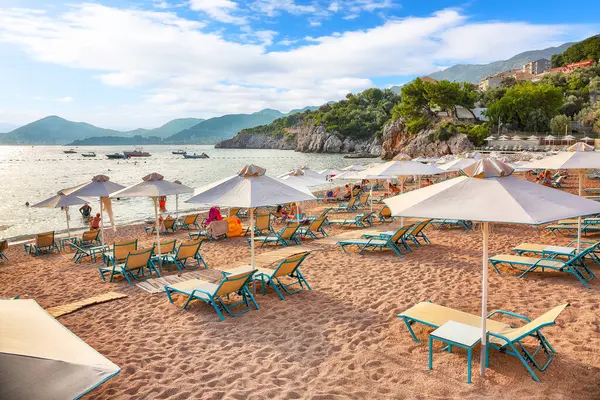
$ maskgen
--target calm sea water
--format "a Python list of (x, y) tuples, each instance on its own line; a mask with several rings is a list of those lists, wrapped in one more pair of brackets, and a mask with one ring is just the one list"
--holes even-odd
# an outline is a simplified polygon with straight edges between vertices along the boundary
[[(173, 155), (171, 151), (185, 148), (181, 146), (147, 146), (143, 149), (151, 153), (152, 157), (124, 160), (110, 160), (104, 155), (134, 148), (111, 146), (79, 147), (75, 149), (79, 154), (63, 154), (69, 147), (59, 146), (0, 146), (0, 238), (10, 238), (53, 230), (60, 231), (66, 229), (65, 213), (59, 209), (34, 208), (26, 207), (25, 203), (34, 204), (54, 195), (59, 190), (89, 181), (96, 174), (106, 174), (114, 182), (127, 186), (140, 182), (142, 177), (152, 172), (158, 172), (171, 181), (178, 179), (184, 184), (196, 188), (233, 174), (240, 170), (245, 164), (251, 163), (267, 168), (267, 174), (273, 176), (304, 165), (316, 170), (328, 168), (341, 168), (354, 163), (367, 163), (375, 160), (355, 160), (345, 159), (340, 155), (306, 154), (280, 150), (254, 150), (216, 149), (212, 146), (184, 146), (188, 153), (207, 153), (211, 159), (185, 159), (180, 155)], [(153, 215), (153, 205), (150, 199), (139, 198), (123, 199), (112, 202), (116, 224), (142, 220)], [(78, 206), (72, 206), (71, 211), (71, 229), (84, 228), (84, 223), (78, 212)], [(192, 195), (181, 195), (179, 201), (179, 211), (198, 209), (197, 205), (184, 203)], [(175, 213), (175, 199), (172, 195), (167, 201), (167, 208), (170, 213)], [(81, 152), (96, 151), (97, 158), (83, 158)], [(94, 212), (99, 210), (98, 199), (89, 199)]]

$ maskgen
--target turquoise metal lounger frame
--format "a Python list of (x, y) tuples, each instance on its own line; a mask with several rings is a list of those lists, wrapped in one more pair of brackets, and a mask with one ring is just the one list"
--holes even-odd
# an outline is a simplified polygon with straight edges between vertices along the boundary
[[(206, 270), (209, 267), (200, 252), (201, 245), (207, 240), (202, 240), (202, 241), (191, 243), (181, 243), (174, 254), (168, 254), (164, 255), (162, 260), (163, 264), (167, 266), (167, 270), (170, 271), (170, 263), (174, 264), (181, 273), (184, 269), (189, 270), (193, 270), (200, 267), (203, 264)], [(194, 254), (187, 257), (181, 257), (180, 252), (188, 247), (196, 246), (194, 245), (199, 245)], [(197, 265), (193, 267), (188, 267), (187, 262), (190, 258), (196, 261)]]
[[(302, 263), (311, 252), (306, 252), (302, 257), (297, 260), (293, 260), (294, 256), (291, 256), (286, 259), (282, 260), (271, 276), (264, 273), (258, 272), (255, 274), (253, 280), (261, 282), (261, 291), (264, 296), (266, 293), (266, 284), (272, 286), (282, 301), (284, 297), (281, 290), (290, 295), (297, 293), (301, 291), (305, 290), (305, 285), (307, 290), (312, 290), (312, 289), (300, 271), (299, 268)], [(288, 284), (283, 283), (277, 276), (277, 271), (291, 263), (298, 263), (294, 268), (287, 276), (296, 281)], [(299, 289), (291, 291), (287, 288), (294, 285), (300, 285)]]
[[(301, 243), (298, 237), (297, 232), (301, 225), (297, 224), (295, 225), (289, 225), (285, 227), (278, 232), (272, 235), (255, 237), (255, 242), (260, 242), (262, 247), (267, 244), (271, 243), (280, 244), (284, 247), (286, 247), (292, 243), (297, 244)], [(285, 231), (293, 228), (293, 232), (288, 239), (282, 237)], [(251, 246), (251, 238), (246, 238), (248, 245)]]
[[(131, 253), (130, 253), (123, 264), (114, 264), (110, 266), (98, 268), (100, 274), (103, 281), (106, 281), (105, 274), (110, 274), (109, 282), (112, 282), (114, 277), (121, 274), (127, 281), (129, 285), (133, 285), (130, 277), (137, 281), (145, 280), (152, 277), (152, 272), (156, 273), (158, 277), (162, 276), (155, 266), (151, 259), (153, 252), (153, 248), (150, 248), (143, 251), (135, 251), (136, 255), (144, 255), (149, 253), (147, 262), (145, 266), (138, 268), (136, 274), (128, 267), (128, 263)], [(144, 272), (147, 268), (150, 275), (146, 276)]]
[(388, 248), (394, 251), (396, 255), (402, 258), (403, 251), (400, 246), (401, 246), (408, 252), (412, 251), (412, 250), (406, 241), (406, 237), (408, 233), (412, 229), (413, 225), (409, 225), (399, 229), (392, 235), (383, 234), (381, 235), (363, 235), (364, 239), (345, 240), (337, 242), (345, 253), (350, 254), (345, 247), (352, 246), (356, 246), (359, 250), (359, 254), (361, 254), (368, 249), (383, 249)]

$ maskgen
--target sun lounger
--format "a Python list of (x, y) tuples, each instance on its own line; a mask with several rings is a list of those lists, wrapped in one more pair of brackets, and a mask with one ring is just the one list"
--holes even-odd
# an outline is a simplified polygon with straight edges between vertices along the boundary
[(392, 215), (391, 209), (386, 205), (378, 212), (379, 213), (375, 216), (379, 218), (379, 222), (392, 222), (396, 219)]
[[(570, 234), (576, 234), (579, 228), (577, 222), (573, 223), (568, 223), (567, 224), (568, 220), (558, 221), (561, 222), (565, 222), (547, 226), (543, 229), (550, 230), (555, 236), (557, 233), (565, 235), (565, 231)], [(586, 218), (582, 220), (581, 227), (581, 231), (583, 235), (584, 235), (590, 232), (596, 232), (600, 231), (600, 218)]]
[(194, 228), (198, 229), (202, 229), (198, 223), (199, 214), (193, 214), (191, 215), (187, 215), (180, 223), (179, 229), (180, 228), (181, 229), (190, 230)]
[(100, 231), (98, 230), (91, 230), (93, 231), (89, 231), (83, 232), (81, 238), (76, 238), (73, 242), (77, 244), (80, 247), (96, 246), (100, 245), (100, 241), (99, 237)]
[(28, 243), (24, 244), (24, 249), (27, 253), (31, 254), (35, 253), (39, 257), (43, 252), (51, 252), (55, 250), (60, 254), (60, 250), (58, 246), (55, 242), (55, 235), (54, 231), (50, 232), (42, 233), (36, 235), (35, 243)]
[(8, 242), (7, 240), (4, 240), (0, 241), (0, 260), (4, 260), (8, 261), (8, 257), (3, 253), (8, 249)]
[(208, 239), (212, 242), (212, 241), (229, 237), (227, 236), (229, 229), (229, 222), (225, 219), (223, 220), (218, 220), (210, 222), (206, 229), (196, 232), (189, 232), (188, 235), (191, 240)]
[(338, 207), (329, 208), (328, 210), (330, 211), (339, 212), (347, 212), (356, 211), (357, 209), (358, 198), (357, 197), (353, 197), (346, 203), (342, 203), (338, 205)]
[[(569, 258), (575, 255), (577, 248), (574, 244), (576, 244), (576, 240), (571, 242), (566, 246), (557, 246), (544, 244), (526, 243), (522, 243), (512, 249), (514, 251), (519, 255), (529, 254), (540, 255), (545, 258), (567, 257)], [(600, 242), (586, 241), (582, 241), (583, 248), (593, 247), (594, 248), (592, 252), (588, 253), (588, 256), (593, 259), (598, 263), (600, 263), (600, 258), (597, 256), (600, 251)]]
[(236, 216), (237, 216), (241, 209), (238, 207), (231, 207), (230, 209), (229, 207), (228, 216), (230, 218)]
[[(132, 284), (131, 277), (135, 280), (144, 280), (150, 278), (154, 272), (160, 277), (160, 273), (151, 260), (153, 252), (152, 248), (147, 249), (142, 249), (130, 252), (127, 256), (124, 263), (120, 264), (115, 264), (108, 266), (98, 268), (103, 281), (106, 281), (106, 275), (110, 274), (109, 282), (112, 282), (115, 276), (120, 275), (124, 277), (131, 286)], [(148, 271), (148, 275), (146, 275), (146, 270)]]
[(297, 234), (300, 238), (304, 238), (308, 236), (309, 238), (314, 239), (318, 239), (317, 234), (319, 234), (323, 237), (329, 236), (328, 235), (324, 228), (326, 220), (326, 217), (321, 217), (314, 220), (306, 227), (300, 227), (297, 232)]
[[(495, 310), (488, 315), (486, 325), (489, 333), (489, 340), (487, 348), (486, 360), (487, 362), (490, 347), (498, 350), (502, 353), (517, 357), (528, 371), (534, 380), (540, 382), (532, 367), (540, 371), (546, 370), (553, 358), (555, 351), (548, 341), (541, 332), (544, 327), (554, 325), (556, 319), (569, 304), (563, 304), (550, 310), (536, 319), (532, 320), (523, 315), (501, 310)], [(405, 323), (413, 339), (419, 342), (412, 327), (413, 323), (421, 323), (431, 327), (438, 328), (450, 320), (477, 327), (481, 327), (481, 317), (476, 315), (427, 302), (421, 302), (398, 315)], [(497, 314), (502, 314), (522, 319), (526, 323), (519, 327), (514, 327), (495, 320), (488, 319)], [(535, 351), (528, 350), (522, 342), (528, 338), (532, 338), (539, 343)], [(546, 354), (547, 360), (543, 363), (537, 362), (536, 357), (540, 351)]]
[(110, 249), (102, 254), (103, 263), (107, 266), (111, 264), (115, 265), (116, 264), (123, 263), (129, 254), (129, 253), (138, 250), (138, 243), (137, 239), (132, 241), (126, 241), (118, 242), (114, 243), (112, 247), (112, 252)]
[[(160, 242), (160, 247), (157, 242), (153, 244), (153, 252), (152, 261), (161, 265), (163, 264), (165, 259), (168, 255), (172, 255), (175, 253), (177, 241), (176, 238), (172, 240), (164, 240)], [(160, 261), (158, 255), (158, 248), (160, 248)]]
[[(197, 241), (187, 242), (180, 244), (177, 250), (162, 256), (162, 262), (167, 265), (167, 269), (170, 270), (169, 265), (171, 262), (176, 266), (179, 271), (196, 269), (202, 265), (206, 268), (208, 267), (200, 252), (200, 248), (204, 240), (195, 240)], [(196, 262), (196, 266), (188, 266), (188, 259)]]
[(73, 262), (78, 263), (85, 257), (89, 257), (90, 262), (96, 262), (96, 257), (100, 256), (104, 260), (104, 254), (112, 249), (108, 245), (92, 246), (87, 246), (81, 247), (74, 243), (70, 243), (69, 246), (75, 250), (72, 259)]
[[(167, 217), (164, 221), (163, 219), (162, 225), (164, 228), (164, 232), (160, 232), (163, 233), (167, 233), (170, 231), (173, 233), (175, 233), (177, 229), (177, 220), (169, 217)], [(145, 232), (149, 234), (156, 233), (156, 225), (154, 224), (148, 227), (144, 227)]]
[[(280, 231), (276, 233), (266, 236), (261, 236), (255, 237), (255, 243), (260, 243), (262, 247), (267, 244), (280, 244), (285, 247), (291, 244), (300, 244), (300, 241), (297, 232), (300, 226), (299, 224), (290, 224), (285, 227)], [(246, 238), (249, 246), (251, 244), (251, 238)]]
[(597, 276), (585, 264), (584, 259), (588, 254), (594, 250), (594, 247), (590, 247), (583, 250), (578, 254), (571, 258), (565, 260), (554, 258), (546, 258), (528, 257), (516, 255), (502, 254), (491, 257), (488, 260), (499, 275), (503, 275), (496, 266), (500, 264), (505, 264), (521, 272), (518, 276), (520, 279), (529, 273), (539, 269), (543, 272), (547, 270), (551, 271), (567, 273), (574, 276), (587, 288), (589, 288), (588, 283)]
[(468, 231), (472, 229), (472, 223), (469, 221), (454, 219), (433, 219), (429, 222), (436, 231), (442, 228), (449, 228), (456, 227), (463, 228)]
[[(243, 314), (249, 311), (252, 303), (257, 311), (259, 308), (251, 292), (248, 288), (248, 284), (256, 270), (241, 273), (234, 275), (226, 275), (219, 284), (215, 284), (198, 279), (193, 279), (167, 286), (165, 286), (165, 292), (170, 302), (173, 303), (172, 293), (178, 293), (187, 296), (187, 300), (183, 306), (184, 310), (188, 306), (190, 302), (196, 299), (201, 300), (213, 307), (222, 321), (224, 320), (223, 310), (231, 316), (235, 316)], [(241, 301), (230, 304), (225, 303), (224, 298), (234, 294), (238, 294), (242, 297)], [(232, 312), (232, 308), (245, 304), (245, 310), (235, 313)]]
[(406, 239), (411, 241), (418, 247), (427, 244), (431, 244), (431, 242), (425, 234), (424, 230), (430, 222), (432, 220), (425, 220), (414, 224), (412, 230), (406, 234)]
[(354, 218), (344, 219), (339, 219), (333, 220), (329, 219), (328, 221), (330, 225), (339, 225), (340, 227), (349, 226), (353, 226), (357, 227), (362, 228), (373, 225), (371, 221), (374, 215), (373, 213), (365, 213), (356, 215)]
[(358, 200), (356, 203), (356, 209), (363, 209), (368, 207), (369, 195), (369, 193), (364, 192), (360, 194), (357, 196)]
[(411, 230), (413, 226), (409, 225), (400, 228), (391, 235), (382, 234), (378, 235), (371, 234), (363, 235), (364, 239), (351, 239), (339, 241), (338, 243), (343, 251), (347, 254), (349, 254), (346, 247), (355, 246), (359, 249), (359, 254), (361, 254), (368, 249), (391, 249), (394, 253), (400, 257), (402, 257), (403, 249), (407, 252), (412, 250), (406, 241), (406, 236)]
[[(271, 213), (267, 214), (263, 214), (255, 216), (254, 221), (254, 229), (255, 235), (267, 235), (273, 232), (273, 229), (271, 225)], [(248, 226), (242, 226), (243, 235), (249, 235), (252, 227)]]

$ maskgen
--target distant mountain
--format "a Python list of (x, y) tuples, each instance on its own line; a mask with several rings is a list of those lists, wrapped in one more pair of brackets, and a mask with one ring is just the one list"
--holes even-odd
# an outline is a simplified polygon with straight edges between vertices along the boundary
[(136, 129), (136, 130), (127, 132), (127, 134), (132, 135), (155, 136), (159, 137), (164, 138), (171, 136), (183, 130), (190, 128), (205, 120), (200, 118), (181, 118), (172, 120), (157, 128), (151, 129)]
[(270, 123), (272, 121), (285, 115), (279, 111), (270, 109), (266, 109), (252, 114), (231, 114), (208, 119), (197, 124), (187, 129), (181, 131), (165, 139), (162, 143), (177, 143), (212, 144), (224, 139), (230, 138), (236, 135), (240, 130)]
[(6, 133), (11, 131), (17, 128), (19, 126), (12, 125), (14, 124), (4, 123), (0, 122), (0, 134)]
[(306, 106), (306, 107), (299, 109), (294, 109), (287, 113), (287, 115), (291, 115), (305, 112), (306, 111), (314, 111), (318, 110), (320, 106)]
[(125, 133), (114, 130), (100, 128), (84, 122), (74, 122), (66, 120), (57, 116), (48, 116), (11, 131), (1, 136), (0, 141), (6, 144), (65, 144), (81, 138), (100, 136), (125, 136)]
[(463, 81), (468, 82), (477, 83), (483, 78), (490, 75), (511, 69), (520, 68), (529, 61), (533, 61), (544, 58), (550, 60), (553, 55), (562, 53), (574, 43), (566, 43), (562, 45), (541, 50), (528, 51), (518, 54), (507, 60), (496, 61), (489, 64), (459, 64), (446, 69), (442, 71), (433, 73), (428, 76), (438, 80)]
[(162, 142), (160, 137), (154, 136), (144, 137), (140, 135), (135, 135), (130, 137), (105, 136), (99, 137), (92, 137), (73, 141), (73, 142), (68, 145), (75, 146), (85, 146), (92, 145), (99, 146), (110, 145), (133, 146), (145, 145), (160, 144)]

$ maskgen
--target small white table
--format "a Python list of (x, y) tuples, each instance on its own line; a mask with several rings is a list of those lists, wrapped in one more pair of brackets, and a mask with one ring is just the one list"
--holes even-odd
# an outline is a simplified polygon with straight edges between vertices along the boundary
[(573, 256), (576, 252), (576, 248), (572, 247), (564, 246), (548, 246), (543, 250), (542, 255), (543, 258), (545, 255), (558, 256), (565, 256), (569, 257)]
[(429, 370), (432, 370), (433, 346), (433, 340), (437, 340), (447, 344), (448, 353), (452, 353), (452, 346), (457, 346), (467, 350), (468, 358), (467, 383), (471, 384), (471, 372), (472, 350), (481, 340), (481, 328), (476, 327), (464, 324), (454, 321), (448, 321), (430, 334), (429, 345)]

